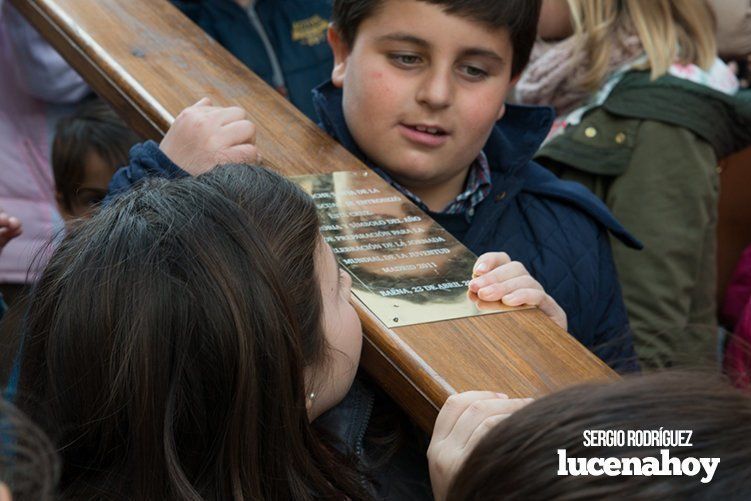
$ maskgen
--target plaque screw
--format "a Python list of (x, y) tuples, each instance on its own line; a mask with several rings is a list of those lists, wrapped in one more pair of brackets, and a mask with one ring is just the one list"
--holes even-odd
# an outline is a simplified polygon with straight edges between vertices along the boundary
[(393, 318), (393, 322), (397, 323), (398, 321), (399, 323), (399, 319), (400, 318), (397, 317)]

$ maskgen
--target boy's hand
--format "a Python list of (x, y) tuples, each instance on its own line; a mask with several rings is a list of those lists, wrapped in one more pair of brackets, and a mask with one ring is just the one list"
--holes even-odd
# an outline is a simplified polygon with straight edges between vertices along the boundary
[(553, 298), (547, 294), (541, 285), (534, 279), (520, 262), (512, 261), (506, 253), (500, 252), (484, 253), (478, 258), (473, 271), (473, 279), (469, 285), (470, 291), (476, 293), (479, 299), (486, 301), (500, 301), (509, 306), (518, 306), (525, 305), (536, 306), (562, 328), (567, 330), (567, 319), (566, 314)]
[(257, 163), (260, 157), (255, 144), (256, 127), (247, 118), (246, 111), (238, 107), (213, 107), (209, 98), (204, 98), (195, 104), (183, 110), (176, 118), (160, 144), (160, 149), (169, 157), (171, 161), (193, 176), (206, 172), (221, 164), (236, 163)]
[(22, 233), (21, 221), (18, 218), (10, 216), (6, 213), (0, 210), (0, 253), (8, 242)]
[(485, 391), (471, 391), (453, 395), (446, 401), (437, 418), (427, 454), (434, 497), (438, 501), (445, 500), (449, 486), (466, 459), (480, 440), (501, 421), (532, 401), (532, 399), (509, 399), (507, 395)]

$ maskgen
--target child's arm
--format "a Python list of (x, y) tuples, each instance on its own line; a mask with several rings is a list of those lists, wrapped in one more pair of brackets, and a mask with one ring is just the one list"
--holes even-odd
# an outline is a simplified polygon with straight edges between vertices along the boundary
[(500, 301), (509, 306), (531, 305), (537, 307), (563, 329), (567, 330), (567, 317), (564, 311), (551, 296), (547, 294), (539, 282), (534, 279), (520, 262), (512, 261), (508, 254), (501, 252), (484, 253), (478, 259), (474, 268), (474, 277), (469, 286), (470, 291), (474, 292), (482, 301)]
[[(10, 216), (0, 209), (0, 255), (8, 242), (22, 233), (21, 222), (15, 217)], [(3, 300), (2, 294), (0, 294), (0, 319), (2, 319), (6, 310), (6, 306)]]
[(155, 177), (175, 178), (204, 173), (219, 165), (233, 163), (254, 163), (259, 161), (260, 156), (255, 145), (255, 125), (248, 120), (245, 111), (238, 107), (214, 107), (208, 98), (204, 98), (195, 104), (183, 110), (177, 117), (158, 146), (152, 140), (132, 147), (130, 154), (130, 164), (117, 172), (110, 183), (106, 203), (114, 196), (128, 190), (136, 183), (146, 178)]
[(51, 103), (76, 103), (92, 92), (77, 72), (69, 66), (59, 53), (36, 31), (16, 9), (7, 2), (1, 3), (0, 22), (8, 38), (8, 47), (14, 59), (13, 63), (9, 69), (19, 86), (33, 97)]
[(8, 242), (14, 238), (18, 237), (22, 232), (21, 222), (15, 217), (10, 216), (6, 213), (0, 210), (0, 254)]
[(427, 452), (431, 481), (434, 497), (437, 501), (445, 500), (448, 489), (453, 479), (474, 448), (485, 435), (504, 419), (531, 402), (533, 399), (509, 399), (507, 395), (485, 391), (470, 391), (450, 396), (443, 406), (436, 420), (430, 444)]

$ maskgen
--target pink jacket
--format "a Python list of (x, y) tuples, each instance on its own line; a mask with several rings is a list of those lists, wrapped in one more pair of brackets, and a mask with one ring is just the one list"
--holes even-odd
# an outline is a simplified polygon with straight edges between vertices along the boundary
[(54, 183), (50, 165), (50, 148), (56, 119), (71, 111), (71, 104), (78, 101), (89, 92), (84, 82), (20, 15), (9, 5), (0, 0), (0, 103), (0, 206), (9, 214), (19, 218), (23, 225), (23, 234), (9, 243), (0, 256), (0, 283), (23, 283), (33, 280), (46, 262), (45, 248), (57, 231), (62, 228), (62, 222), (56, 208)]
[(738, 386), (747, 388), (751, 387), (751, 245), (744, 252), (737, 266), (728, 289), (722, 315), (729, 325), (734, 326), (734, 334), (731, 338), (726, 351), (724, 363), (726, 371)]

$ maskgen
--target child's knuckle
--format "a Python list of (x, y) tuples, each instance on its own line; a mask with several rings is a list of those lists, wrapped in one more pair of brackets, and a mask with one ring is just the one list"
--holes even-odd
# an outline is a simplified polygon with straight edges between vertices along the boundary
[(470, 405), (468, 409), (471, 413), (478, 414), (483, 413), (487, 407), (487, 405), (486, 401), (482, 400), (478, 400), (476, 401), (475, 401)]

